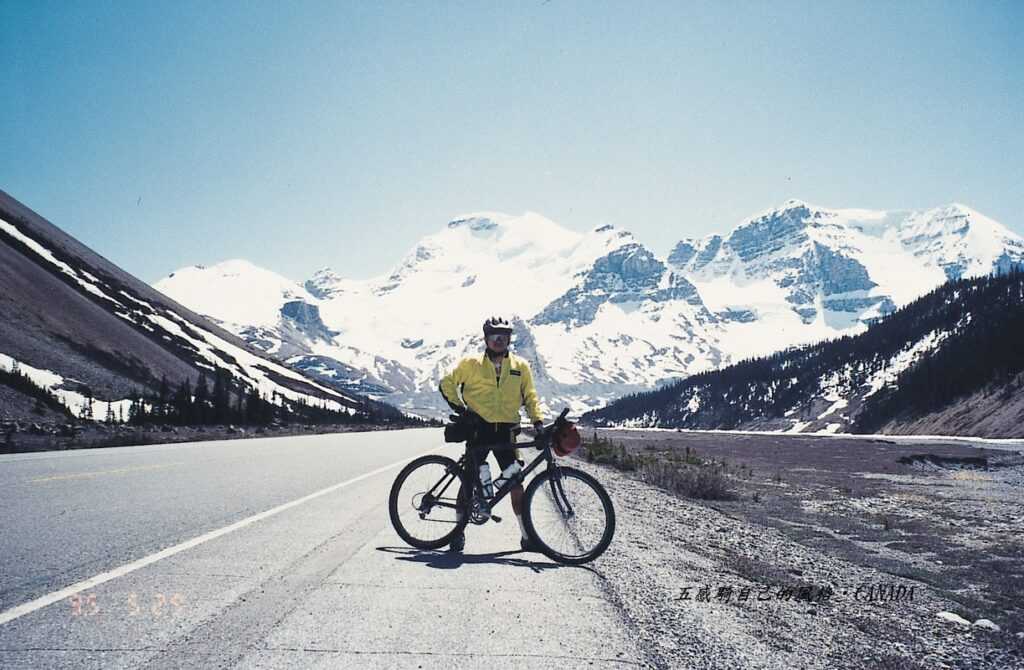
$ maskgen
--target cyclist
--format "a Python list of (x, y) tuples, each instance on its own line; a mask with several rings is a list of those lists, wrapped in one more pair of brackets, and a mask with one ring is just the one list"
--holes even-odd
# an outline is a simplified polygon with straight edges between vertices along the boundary
[[(528, 362), (510, 353), (508, 349), (513, 329), (509, 321), (499, 316), (492, 316), (483, 323), (485, 350), (482, 355), (466, 357), (440, 382), (440, 392), (451, 407), (457, 412), (471, 411), (483, 419), (475, 437), (466, 446), (508, 444), (514, 441), (513, 428), (519, 424), (521, 406), (525, 406), (536, 432), (543, 428), (543, 418)], [(521, 530), (521, 547), (523, 551), (535, 551), (526, 534), (522, 516), (523, 487), (519, 485), (510, 491), (511, 503)], [(494, 455), (502, 471), (518, 459), (518, 450), (496, 450)], [(464, 533), (458, 533), (450, 542), (450, 550), (458, 552), (463, 550), (465, 541)], [(482, 452), (481, 460), (485, 459), (488, 452)], [(469, 491), (461, 491), (460, 495), (468, 495)]]

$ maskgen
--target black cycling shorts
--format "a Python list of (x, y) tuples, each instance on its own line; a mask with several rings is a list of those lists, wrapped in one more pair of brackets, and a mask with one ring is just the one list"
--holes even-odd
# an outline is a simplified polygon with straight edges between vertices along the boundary
[[(477, 430), (475, 439), (467, 442), (467, 447), (490, 445), (506, 445), (514, 442), (514, 435), (512, 429), (519, 424), (500, 423), (498, 424), (484, 423)], [(480, 451), (477, 456), (479, 464), (484, 463), (488, 454), (493, 453), (499, 466), (499, 472), (503, 471), (516, 460), (515, 455), (515, 450), (509, 449)]]

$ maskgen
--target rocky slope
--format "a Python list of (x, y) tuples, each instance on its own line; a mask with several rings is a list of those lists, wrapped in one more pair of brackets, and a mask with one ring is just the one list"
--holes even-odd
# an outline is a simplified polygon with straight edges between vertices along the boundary
[[(133, 396), (154, 392), (164, 378), (172, 386), (187, 378), (194, 382), (220, 368), (228, 371), (240, 388), (254, 389), (281, 402), (309, 403), (349, 414), (363, 411), (367, 401), (307, 376), (252, 348), (243, 340), (136, 279), (74, 239), (8, 195), (0, 191), (0, 308), (0, 368), (6, 400), (0, 407), (0, 419), (22, 418), (26, 407), (36, 404), (37, 415), (62, 414), (61, 404), (74, 416), (83, 416), (87, 403), (94, 418), (127, 417)], [(26, 397), (25, 380), (49, 391), (58, 406), (49, 408)], [(314, 318), (306, 310), (286, 308), (297, 320)]]

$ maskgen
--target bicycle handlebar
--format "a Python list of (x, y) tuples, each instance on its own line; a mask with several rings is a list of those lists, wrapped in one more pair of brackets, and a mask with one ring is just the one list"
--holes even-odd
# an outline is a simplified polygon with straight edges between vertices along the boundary
[[(514, 443), (507, 445), (500, 444), (492, 445), (477, 445), (476, 449), (510, 450), (512, 449), (533, 447), (540, 450), (550, 446), (550, 438), (556, 428), (562, 424), (569, 412), (569, 408), (565, 407), (552, 424), (542, 428), (535, 437), (532, 442), (520, 443)], [(461, 418), (467, 414), (470, 414), (482, 422), (484, 420), (470, 410), (466, 410), (457, 418)], [(531, 426), (519, 424), (518, 429), (528, 428)]]

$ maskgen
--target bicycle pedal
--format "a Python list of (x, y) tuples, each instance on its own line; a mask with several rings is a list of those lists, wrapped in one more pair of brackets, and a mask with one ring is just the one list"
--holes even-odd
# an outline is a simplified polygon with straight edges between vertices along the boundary
[(502, 520), (502, 518), (496, 515), (492, 514), (491, 515), (491, 519), (496, 522), (500, 523)]

